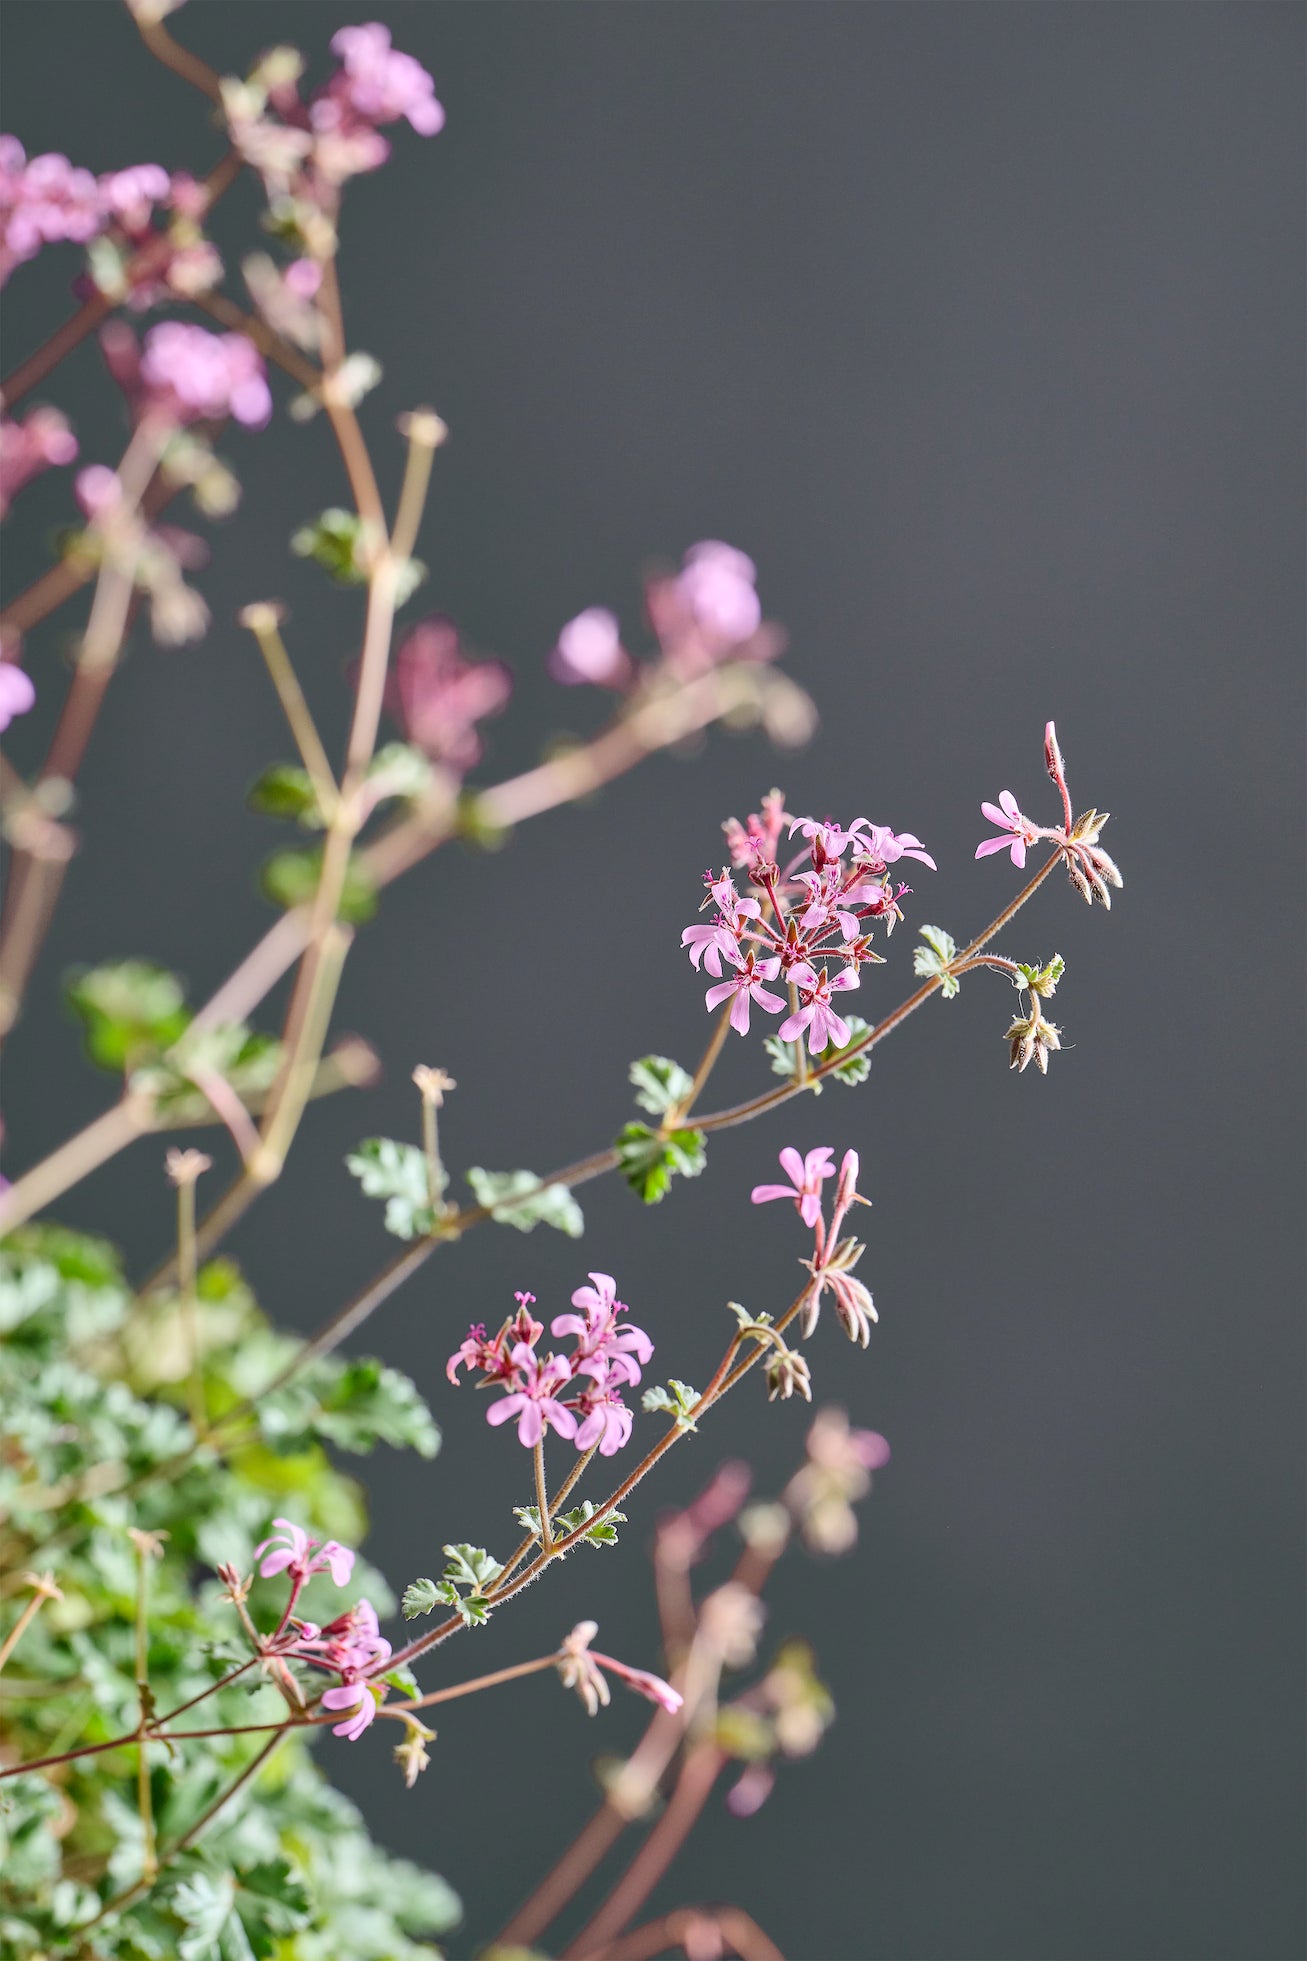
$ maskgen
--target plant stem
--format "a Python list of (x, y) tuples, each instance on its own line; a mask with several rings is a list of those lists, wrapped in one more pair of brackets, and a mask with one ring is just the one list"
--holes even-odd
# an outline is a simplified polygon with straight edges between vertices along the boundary
[(198, 1440), (203, 1440), (207, 1429), (207, 1411), (201, 1359), (196, 1289), (197, 1273), (195, 1223), (195, 1181), (184, 1177), (177, 1185), (177, 1256), (180, 1301), (187, 1352), (187, 1395), (190, 1418)]
[(711, 1037), (702, 1056), (686, 1098), (667, 1117), (664, 1128), (683, 1124), (688, 1117), (720, 1056), (730, 1025), (731, 1002), (723, 1003)]
[(534, 1472), (542, 1545), (545, 1554), (551, 1553), (554, 1545), (551, 1515), (548, 1504), (543, 1451), (543, 1440), (538, 1440), (534, 1447)]
[(38, 1615), (46, 1599), (52, 1597), (49, 1588), (39, 1584), (33, 1596), (25, 1605), (16, 1623), (0, 1646), (0, 1670), (2, 1670), (28, 1628)]
[(276, 608), (256, 605), (244, 609), (240, 618), (256, 640), (315, 792), (324, 823), (330, 823), (339, 800), (335, 777), (279, 629)]
[(715, 1743), (703, 1743), (689, 1753), (666, 1808), (619, 1884), (563, 1954), (563, 1961), (576, 1961), (595, 1953), (620, 1934), (668, 1868), (702, 1810), (717, 1779), (729, 1758)]

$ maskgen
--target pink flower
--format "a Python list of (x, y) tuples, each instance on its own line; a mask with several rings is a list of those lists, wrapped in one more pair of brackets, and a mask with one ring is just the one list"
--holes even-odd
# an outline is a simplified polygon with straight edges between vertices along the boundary
[(268, 421), (273, 407), (260, 354), (242, 334), (213, 335), (202, 328), (178, 321), (165, 321), (148, 330), (140, 363), (140, 378), (149, 391), (153, 409), (181, 423), (207, 418), (231, 416), (246, 426), (259, 427)]
[(889, 827), (871, 825), (864, 839), (859, 840), (858, 855), (873, 860), (879, 866), (886, 867), (904, 857), (914, 857), (932, 870), (937, 869), (934, 859), (926, 851), (919, 838), (910, 833), (895, 834)]
[(586, 1451), (597, 1445), (600, 1456), (611, 1457), (626, 1445), (632, 1433), (633, 1415), (618, 1395), (597, 1384), (595, 1388), (584, 1391), (579, 1404), (582, 1418), (574, 1438), (578, 1451)]
[(721, 959), (724, 954), (729, 958), (736, 952), (737, 940), (719, 913), (714, 923), (698, 923), (684, 930), (680, 942), (688, 951), (693, 965), (698, 972), (702, 960), (704, 972), (720, 977), (722, 973)]
[(576, 1625), (558, 1650), (557, 1667), (564, 1686), (576, 1690), (592, 1716), (611, 1699), (602, 1671), (607, 1671), (670, 1714), (678, 1713), (683, 1704), (683, 1697), (662, 1678), (591, 1650), (590, 1644), (598, 1630), (597, 1622), (587, 1620)]
[(445, 121), (444, 109), (434, 95), (434, 79), (413, 57), (393, 49), (389, 29), (376, 22), (341, 29), (332, 37), (331, 50), (342, 63), (343, 73), (332, 80), (332, 94), (347, 104), (361, 120), (374, 124), (389, 123), (405, 117), (416, 132), (428, 136), (439, 132)]
[(650, 1361), (654, 1345), (645, 1332), (617, 1317), (629, 1310), (615, 1298), (615, 1280), (609, 1275), (593, 1271), (589, 1276), (594, 1285), (578, 1288), (572, 1295), (572, 1305), (583, 1310), (582, 1315), (562, 1314), (550, 1323), (554, 1336), (575, 1335), (578, 1345), (571, 1359), (571, 1374), (592, 1374), (602, 1385), (609, 1382), (639, 1384), (642, 1366)]
[(712, 640), (728, 647), (749, 639), (760, 626), (761, 610), (755, 587), (756, 566), (745, 554), (719, 541), (705, 541), (691, 547), (685, 554), (682, 571), (676, 583), (677, 595), (696, 624)]
[(475, 724), (503, 710), (513, 687), (509, 670), (499, 661), (470, 662), (464, 657), (455, 624), (443, 616), (434, 615), (418, 623), (398, 646), (386, 700), (411, 742), (461, 776), (481, 759), (482, 745)]
[(99, 519), (121, 502), (122, 488), (118, 477), (112, 469), (102, 463), (88, 466), (78, 473), (74, 487), (77, 500), (85, 516), (92, 521)]
[(819, 977), (810, 970), (795, 967), (791, 978), (799, 985), (803, 1004), (780, 1026), (779, 1035), (783, 1041), (798, 1040), (806, 1027), (810, 1052), (819, 1056), (830, 1043), (841, 1050), (850, 1041), (850, 1031), (846, 1022), (834, 1010), (831, 1000), (832, 992), (854, 990), (861, 984), (854, 968), (846, 968), (829, 981), (824, 966)]
[(10, 135), (0, 137), (0, 285), (16, 265), (35, 257), (44, 244), (65, 241), (85, 243), (103, 229), (108, 215), (100, 187), (91, 172), (74, 166), (61, 153), (49, 153), (27, 160), (21, 144)]
[(130, 232), (140, 232), (148, 226), (153, 207), (169, 199), (172, 187), (168, 172), (156, 164), (141, 164), (102, 175), (99, 180), (99, 188), (108, 213)]
[(36, 698), (34, 685), (25, 670), (12, 661), (0, 660), (0, 731), (6, 730), (14, 718), (30, 711)]
[(576, 1436), (577, 1421), (573, 1412), (557, 1399), (557, 1392), (571, 1380), (570, 1364), (563, 1358), (551, 1355), (543, 1361), (526, 1343), (520, 1343), (511, 1351), (514, 1370), (506, 1396), (487, 1411), (487, 1421), (495, 1427), (517, 1416), (519, 1442), (533, 1449), (551, 1425), (560, 1435), (570, 1440)]
[(334, 1735), (357, 1741), (375, 1718), (378, 1705), (374, 1694), (367, 1681), (361, 1680), (342, 1684), (327, 1690), (321, 1696), (322, 1706), (333, 1711), (353, 1710), (355, 1714), (331, 1728)]
[(280, 1533), (268, 1538), (256, 1548), (255, 1559), (263, 1558), (258, 1571), (264, 1579), (287, 1570), (294, 1585), (299, 1588), (314, 1574), (330, 1571), (334, 1585), (345, 1586), (353, 1569), (355, 1554), (332, 1539), (324, 1544), (311, 1538), (298, 1526), (283, 1518), (275, 1518), (273, 1523), (282, 1529)]
[(296, 1622), (297, 1636), (285, 1651), (350, 1679), (369, 1673), (389, 1660), (392, 1650), (390, 1642), (380, 1634), (376, 1612), (369, 1601), (363, 1599), (322, 1629), (305, 1622)]
[(737, 948), (724, 955), (739, 971), (734, 979), (727, 980), (707, 990), (705, 1001), (710, 1011), (730, 997), (735, 996), (729, 1017), (731, 1026), (742, 1035), (748, 1034), (750, 1022), (750, 1001), (755, 1001), (768, 1013), (783, 1012), (785, 1001), (762, 986), (762, 982), (776, 978), (780, 963), (778, 958), (759, 959), (752, 949), (742, 956)]
[(804, 1158), (791, 1146), (780, 1151), (779, 1162), (791, 1181), (790, 1185), (766, 1184), (756, 1186), (751, 1193), (751, 1202), (756, 1205), (778, 1199), (790, 1199), (794, 1201), (806, 1226), (813, 1229), (821, 1215), (822, 1183), (835, 1175), (832, 1147), (822, 1147), (809, 1151)]
[(608, 609), (595, 607), (585, 610), (564, 626), (549, 660), (549, 670), (554, 679), (566, 685), (584, 683), (621, 688), (631, 675), (631, 661), (621, 644), (618, 620)]
[(26, 483), (49, 467), (67, 465), (77, 456), (78, 446), (65, 417), (56, 408), (38, 407), (30, 412), (23, 423), (0, 417), (0, 517), (6, 512), (14, 496)]
[(493, 1339), (487, 1337), (484, 1324), (474, 1324), (463, 1342), (447, 1363), (447, 1378), (457, 1385), (457, 1371), (462, 1365), (482, 1372), (484, 1384), (508, 1380), (514, 1374), (513, 1349), (520, 1343), (532, 1348), (543, 1332), (543, 1323), (536, 1320), (529, 1311), (536, 1297), (528, 1292), (516, 1292), (517, 1313), (505, 1322)]
[(1012, 864), (1019, 869), (1024, 866), (1027, 846), (1036, 842), (1039, 835), (1038, 827), (1022, 814), (1012, 793), (1006, 790), (1000, 793), (999, 806), (983, 801), (981, 807), (983, 815), (1001, 831), (1009, 834), (986, 839), (976, 849), (975, 858), (979, 859), (1006, 849), (1010, 850)]
[(785, 810), (783, 792), (774, 789), (762, 799), (760, 812), (751, 814), (743, 826), (734, 818), (726, 820), (723, 826), (733, 866), (738, 868), (776, 862), (780, 834), (790, 819)]

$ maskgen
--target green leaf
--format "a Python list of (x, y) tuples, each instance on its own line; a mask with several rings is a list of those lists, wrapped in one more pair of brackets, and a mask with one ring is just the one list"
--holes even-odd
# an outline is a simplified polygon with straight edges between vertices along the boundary
[(75, 972), (65, 984), (69, 1004), (82, 1022), (87, 1052), (96, 1065), (111, 1071), (127, 1070), (155, 1056), (172, 1045), (189, 1025), (191, 1015), (185, 1004), (183, 985), (176, 975), (152, 963), (134, 959)]
[(291, 551), (318, 564), (335, 582), (347, 585), (360, 585), (366, 581), (366, 569), (360, 561), (359, 547), (363, 532), (363, 522), (359, 515), (339, 507), (330, 507), (297, 531), (291, 538)]
[[(358, 514), (338, 507), (330, 507), (296, 531), (291, 538), (291, 551), (319, 565), (337, 584), (356, 587), (365, 583), (368, 575), (365, 558), (365, 526)], [(402, 606), (428, 575), (428, 569), (421, 561), (410, 557), (397, 567), (395, 578), (395, 605)], [(296, 398), (312, 407), (315, 397)]]
[(667, 1057), (651, 1055), (631, 1063), (628, 1076), (636, 1091), (636, 1102), (644, 1109), (659, 1116), (684, 1102), (693, 1088), (693, 1078), (678, 1063)]
[[(617, 1525), (626, 1522), (626, 1515), (617, 1510), (609, 1512), (585, 1533), (581, 1542), (599, 1547), (616, 1544), (618, 1540)], [(554, 1537), (569, 1536), (581, 1528), (594, 1514), (598, 1507), (586, 1499), (576, 1508), (556, 1514), (553, 1519)], [(514, 1507), (514, 1515), (536, 1540), (540, 1538), (540, 1519), (539, 1508), (535, 1506)]]
[(447, 1560), (443, 1577), (458, 1584), (466, 1584), (478, 1588), (485, 1588), (492, 1584), (502, 1571), (502, 1565), (483, 1548), (464, 1543), (446, 1545), (442, 1548)]
[(375, 755), (367, 771), (367, 780), (378, 803), (387, 799), (418, 800), (432, 788), (435, 773), (428, 757), (414, 745), (396, 742), (383, 746)]
[(657, 1203), (667, 1194), (673, 1175), (698, 1176), (706, 1165), (705, 1135), (692, 1127), (675, 1130), (665, 1136), (638, 1122), (626, 1124), (615, 1141), (621, 1172), (629, 1186), (645, 1204)]
[(436, 1605), (439, 1597), (436, 1583), (429, 1578), (419, 1578), (410, 1584), (405, 1590), (401, 1600), (401, 1609), (404, 1619), (409, 1620), (431, 1613)]
[(920, 978), (939, 979), (942, 998), (949, 999), (957, 995), (960, 989), (960, 979), (948, 971), (949, 965), (957, 956), (958, 949), (952, 938), (944, 929), (926, 924), (920, 928), (921, 938), (928, 944), (915, 948), (913, 961), (914, 971)]
[(479, 1204), (488, 1209), (493, 1220), (527, 1233), (538, 1223), (545, 1223), (573, 1238), (583, 1236), (584, 1214), (569, 1188), (558, 1183), (540, 1187), (538, 1175), (526, 1170), (492, 1172), (479, 1167), (470, 1167), (464, 1176)]
[(418, 1146), (386, 1138), (365, 1139), (345, 1160), (348, 1170), (359, 1179), (365, 1196), (386, 1199), (385, 1229), (405, 1241), (434, 1232), (439, 1220), (430, 1200), (427, 1163), (423, 1152)]
[(1046, 965), (1017, 963), (1020, 976), (1020, 980), (1013, 980), (1015, 985), (1043, 998), (1051, 997), (1055, 993), (1057, 985), (1065, 972), (1065, 961), (1057, 953)]
[(278, 764), (270, 767), (258, 778), (249, 791), (247, 801), (252, 809), (275, 818), (293, 821), (308, 831), (324, 829), (324, 821), (312, 779), (303, 767), (287, 764)]
[(429, 1408), (408, 1376), (372, 1358), (348, 1361), (330, 1390), (324, 1395), (312, 1426), (316, 1434), (341, 1448), (358, 1453), (369, 1452), (378, 1441), (396, 1448), (410, 1448), (428, 1460), (437, 1454), (441, 1436)]
[(691, 1385), (672, 1377), (667, 1387), (655, 1386), (645, 1391), (642, 1397), (642, 1407), (649, 1412), (663, 1411), (674, 1416), (679, 1430), (696, 1430), (692, 1415), (699, 1401), (699, 1393)]
[[(323, 853), (319, 846), (305, 849), (287, 849), (274, 854), (263, 866), (260, 882), (265, 895), (274, 903), (288, 909), (311, 902), (317, 893), (321, 875)], [(364, 924), (374, 916), (377, 906), (377, 889), (359, 854), (353, 853), (348, 861), (337, 916), (348, 924)]]
[(199, 1870), (177, 1883), (171, 1893), (170, 1905), (186, 1928), (178, 1943), (179, 1961), (210, 1961), (217, 1952), (217, 1944), (235, 1904), (235, 1882), (232, 1874)]

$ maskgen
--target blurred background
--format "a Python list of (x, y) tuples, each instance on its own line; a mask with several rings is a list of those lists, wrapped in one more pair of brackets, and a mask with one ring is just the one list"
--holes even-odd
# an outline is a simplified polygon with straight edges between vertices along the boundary
[[(737, 1899), (796, 1961), (1295, 1958), (1303, 1949), (1301, 1051), (1302, 11), (1288, 5), (386, 4), (395, 40), (432, 70), (449, 126), (430, 144), (399, 130), (392, 163), (348, 193), (342, 267), (351, 342), (385, 364), (364, 418), (391, 493), (402, 461), (393, 415), (430, 400), (450, 424), (419, 549), (433, 576), (405, 617), (440, 607), (517, 673), (514, 706), (491, 730), (484, 781), (528, 764), (548, 737), (597, 725), (601, 701), (548, 682), (543, 660), (562, 621), (600, 602), (638, 635), (641, 565), (713, 536), (747, 549), (823, 726), (798, 756), (723, 736), (524, 830), (501, 856), (445, 850), (391, 892), (349, 961), (338, 1020), (378, 1045), (385, 1081), (313, 1109), (282, 1184), (245, 1219), (230, 1244), (270, 1313), (304, 1331), (324, 1320), (394, 1249), (341, 1162), (361, 1135), (418, 1135), (412, 1064), (441, 1063), (459, 1079), (442, 1127), (451, 1163), (547, 1168), (606, 1143), (629, 1114), (628, 1060), (653, 1049), (694, 1064), (709, 1024), (679, 943), (727, 817), (779, 781), (793, 808), (915, 829), (940, 861), (856, 1006), (873, 1019), (906, 993), (914, 926), (938, 921), (963, 941), (1017, 888), (1005, 858), (973, 864), (981, 800), (1005, 788), (1051, 822), (1040, 736), (1056, 716), (1077, 807), (1103, 807), (1126, 885), (1109, 918), (1052, 879), (1003, 945), (1018, 958), (1066, 956), (1055, 1013), (1070, 1046), (1043, 1080), (1006, 1071), (1006, 990), (980, 976), (878, 1049), (869, 1081), (712, 1140), (707, 1175), (645, 1211), (612, 1179), (585, 1190), (586, 1240), (490, 1229), (440, 1252), (360, 1339), (418, 1379), (447, 1435), (434, 1465), (382, 1453), (367, 1466), (374, 1558), (398, 1590), (454, 1538), (507, 1548), (526, 1457), (442, 1371), (469, 1319), (496, 1321), (523, 1287), (555, 1313), (589, 1266), (609, 1269), (659, 1346), (656, 1371), (702, 1381), (722, 1347), (726, 1298), (779, 1309), (800, 1247), (792, 1214), (746, 1203), (784, 1143), (860, 1150), (879, 1326), (865, 1355), (827, 1322), (810, 1348), (817, 1394), (892, 1441), (851, 1559), (786, 1562), (773, 1586), (769, 1638), (810, 1634), (840, 1714), (827, 1740), (747, 1823), (714, 1804), (653, 1904)], [(85, 838), (5, 1073), (6, 1169), (14, 1176), (109, 1102), (56, 998), (68, 964), (140, 954), (183, 971), (201, 999), (268, 922), (255, 871), (282, 834), (243, 806), (247, 784), (288, 746), (238, 606), (279, 594), (314, 710), (339, 742), (362, 606), (286, 552), (290, 532), (345, 490), (326, 429), (277, 422), (223, 439), (246, 493), (200, 580), (216, 622), (203, 646), (162, 654), (139, 635), (94, 737), (78, 816)], [(323, 1746), (384, 1843), (447, 1874), (468, 1903), (462, 1952), (489, 1936), (592, 1808), (591, 1758), (630, 1746), (643, 1711), (628, 1697), (589, 1725), (574, 1699), (528, 1681), (443, 1712), (432, 1768), (408, 1796), (381, 1743)], [(3, 127), (98, 170), (147, 159), (202, 172), (221, 150), (201, 99), (147, 57), (124, 14), (100, 0), (9, 0)], [(592, 1614), (610, 1652), (658, 1665), (645, 1545), (653, 1517), (736, 1453), (774, 1490), (801, 1456), (809, 1411), (747, 1389), (634, 1500), (619, 1553), (575, 1558), (475, 1639), (487, 1669), (537, 1651)], [(191, 2), (170, 25), (224, 73), (285, 40), (318, 62), (352, 6)], [(114, 1236), (143, 1273), (169, 1243), (171, 1206), (154, 1141), (110, 1165), (61, 1207), (69, 1221)], [(72, 415), (86, 462), (118, 457), (122, 416), (91, 343), (38, 393)], [(59, 247), (18, 272), (6, 296), (6, 367), (64, 318), (76, 255)], [(6, 539), (11, 593), (75, 513), (67, 472), (24, 492)], [(75, 607), (31, 636), (39, 709), (10, 733), (15, 762), (34, 766), (48, 736)], [(765, 1086), (760, 1042), (731, 1042), (709, 1104)], [(246, 183), (221, 208), (219, 241), (248, 250), (258, 201)], [(427, 1683), (466, 1672), (461, 1649)]]

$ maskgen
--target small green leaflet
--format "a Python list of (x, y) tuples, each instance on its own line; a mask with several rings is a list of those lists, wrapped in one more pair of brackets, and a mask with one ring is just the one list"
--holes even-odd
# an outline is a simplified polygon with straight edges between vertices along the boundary
[(385, 1229), (405, 1241), (434, 1232), (438, 1221), (430, 1200), (427, 1162), (419, 1146), (386, 1138), (363, 1139), (357, 1150), (346, 1158), (346, 1167), (360, 1182), (365, 1196), (386, 1199)]
[(1027, 989), (1033, 994), (1046, 998), (1052, 996), (1065, 970), (1065, 963), (1060, 955), (1056, 955), (1044, 966), (1017, 963), (1020, 979), (1014, 979), (1014, 986)]
[[(310, 902), (317, 893), (322, 867), (322, 848), (313, 847), (306, 849), (287, 849), (274, 854), (264, 865), (261, 875), (262, 892), (274, 903), (288, 909)], [(349, 859), (339, 901), (338, 918), (349, 924), (364, 924), (375, 915), (377, 904), (377, 889), (359, 854), (355, 853)]]
[(584, 1215), (572, 1193), (565, 1185), (551, 1184), (541, 1188), (538, 1176), (529, 1170), (495, 1172), (472, 1166), (464, 1175), (479, 1204), (488, 1210), (493, 1220), (528, 1233), (537, 1223), (546, 1223), (570, 1237), (577, 1238), (584, 1233)]
[(920, 927), (921, 938), (928, 944), (915, 948), (913, 960), (914, 971), (920, 978), (940, 980), (940, 993), (944, 999), (954, 998), (960, 990), (960, 979), (948, 971), (950, 964), (957, 956), (958, 949), (953, 939), (944, 929), (930, 925)]
[(183, 984), (176, 975), (153, 963), (135, 959), (75, 972), (66, 985), (66, 997), (82, 1024), (90, 1060), (109, 1071), (126, 1070), (170, 1047), (187, 1028), (192, 1017), (185, 1003)]
[(700, 1400), (699, 1392), (690, 1385), (676, 1378), (671, 1378), (667, 1387), (655, 1386), (645, 1391), (642, 1398), (642, 1407), (649, 1413), (662, 1411), (673, 1415), (680, 1430), (694, 1430), (698, 1427), (691, 1418)]
[(255, 782), (248, 793), (247, 802), (252, 809), (275, 818), (297, 822), (302, 829), (318, 832), (325, 827), (315, 788), (306, 769), (290, 764), (277, 764), (268, 768)]
[(629, 1069), (629, 1078), (636, 1091), (636, 1102), (644, 1109), (659, 1117), (669, 1109), (681, 1105), (693, 1090), (693, 1079), (678, 1063), (667, 1057), (651, 1055), (633, 1062)]
[[(617, 1525), (626, 1522), (626, 1515), (617, 1510), (612, 1510), (585, 1532), (581, 1543), (599, 1546), (616, 1544), (618, 1540)], [(552, 1522), (555, 1537), (568, 1536), (577, 1531), (593, 1516), (597, 1508), (591, 1501), (586, 1500), (572, 1510), (556, 1514)], [(514, 1516), (536, 1539), (540, 1539), (540, 1514), (537, 1506), (514, 1507)]]
[(404, 1617), (410, 1619), (430, 1613), (439, 1602), (452, 1607), (468, 1626), (485, 1624), (491, 1605), (485, 1593), (504, 1569), (485, 1549), (465, 1544), (456, 1544), (443, 1547), (447, 1561), (441, 1582), (422, 1577), (406, 1587), (401, 1604)]
[(633, 1122), (626, 1125), (618, 1135), (615, 1146), (623, 1176), (630, 1187), (645, 1204), (657, 1203), (667, 1194), (673, 1175), (698, 1176), (706, 1166), (705, 1133), (692, 1128), (678, 1129), (664, 1136), (642, 1123)]

